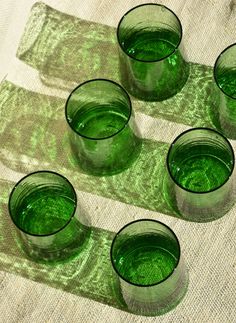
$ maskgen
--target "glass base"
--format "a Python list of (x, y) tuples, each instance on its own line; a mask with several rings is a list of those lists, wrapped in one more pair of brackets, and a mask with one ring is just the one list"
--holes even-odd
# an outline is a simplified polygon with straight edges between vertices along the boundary
[(123, 297), (128, 307), (128, 311), (132, 313), (133, 314), (145, 316), (159, 316), (163, 315), (177, 307), (181, 302), (185, 296), (187, 292), (189, 283), (189, 277), (188, 272), (186, 269), (185, 272), (184, 270), (180, 279), (180, 283), (174, 292), (174, 293), (169, 296), (163, 301), (158, 303), (159, 302), (148, 302), (134, 301), (133, 298), (129, 298), (129, 296), (123, 294)]
[[(80, 253), (86, 246), (90, 238), (91, 232), (91, 228), (87, 227), (86, 229), (84, 225), (83, 231), (70, 243), (62, 247), (64, 238), (59, 236), (59, 238), (63, 242), (57, 241), (52, 241), (55, 237), (51, 236), (45, 238), (48, 238), (42, 242), (45, 244), (40, 247), (38, 245), (34, 244), (33, 237), (30, 238), (30, 240), (25, 240), (28, 239), (19, 232), (18, 234), (17, 241), (19, 246), (29, 258), (34, 260), (35, 262), (42, 263), (48, 263), (52, 264), (64, 262), (68, 262)], [(53, 243), (56, 245), (53, 247)], [(58, 237), (55, 238), (58, 240)], [(38, 241), (35, 242), (38, 244)]]
[(138, 61), (131, 62), (120, 53), (120, 75), (121, 83), (128, 93), (134, 97), (143, 101), (157, 102), (165, 100), (170, 98), (177, 94), (183, 88), (187, 81), (190, 73), (190, 65), (184, 61), (179, 52), (178, 57), (180, 61), (178, 67), (171, 65), (173, 64), (172, 55), (163, 62), (151, 63), (140, 62)]
[(138, 137), (134, 137), (136, 138), (132, 138), (132, 143), (128, 150), (127, 147), (123, 147), (124, 149), (123, 153), (117, 153), (114, 148), (114, 155), (107, 160), (103, 162), (101, 166), (95, 162), (93, 162), (90, 158), (86, 158), (86, 156), (81, 156), (78, 152), (78, 146), (71, 141), (71, 155), (72, 159), (71, 160), (74, 166), (78, 166), (84, 173), (95, 176), (109, 176), (113, 175), (118, 174), (132, 166), (138, 158), (141, 152), (142, 146), (142, 139)]

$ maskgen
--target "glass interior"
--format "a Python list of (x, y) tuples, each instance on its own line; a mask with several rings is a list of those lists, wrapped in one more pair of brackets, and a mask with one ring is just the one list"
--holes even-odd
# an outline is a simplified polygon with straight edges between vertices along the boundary
[(113, 136), (124, 128), (128, 122), (131, 114), (131, 103), (128, 95), (122, 87), (111, 81), (98, 79), (89, 81), (82, 84), (73, 91), (69, 97), (66, 106), (66, 118), (71, 128), (78, 134), (90, 139), (104, 139)]
[(26, 233), (39, 236), (46, 235), (50, 235), (57, 232), (66, 226), (74, 214), (76, 206), (76, 194), (72, 186), (67, 179), (58, 174), (51, 172), (41, 172), (33, 173), (25, 177), (16, 184), (10, 196), (9, 203), (9, 211), (13, 221), (19, 229)]
[(118, 41), (123, 51), (131, 57), (143, 61), (157, 61), (169, 56), (170, 54), (174, 52), (180, 43), (182, 36), (182, 29), (180, 21), (172, 11), (163, 5), (151, 4), (147, 4), (145, 5), (141, 5), (132, 9), (124, 15), (119, 24), (117, 32)]
[(138, 221), (132, 222), (119, 231), (113, 241), (111, 249), (111, 257), (113, 266), (119, 276), (129, 283), (141, 286), (149, 286), (157, 284), (161, 282), (171, 275), (178, 263), (180, 256), (180, 247), (176, 236), (168, 227), (161, 223), (153, 220), (140, 220)]
[(215, 80), (218, 86), (223, 92), (224, 93), (234, 99), (236, 99), (236, 58), (235, 60), (236, 54), (236, 44), (233, 44), (224, 50), (219, 56), (216, 61), (214, 68), (214, 74)]
[(233, 150), (228, 140), (219, 133), (213, 130), (201, 128), (203, 129), (193, 129), (182, 134), (174, 141), (170, 148), (167, 159), (167, 164), (170, 174), (176, 183), (183, 188), (190, 191), (200, 193), (212, 191), (225, 183), (232, 173), (234, 166), (234, 155)]

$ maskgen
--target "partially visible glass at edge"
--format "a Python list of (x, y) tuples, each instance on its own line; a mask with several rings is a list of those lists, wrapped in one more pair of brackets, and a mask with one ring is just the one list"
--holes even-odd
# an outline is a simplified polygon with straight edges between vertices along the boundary
[(226, 136), (231, 139), (236, 139), (236, 58), (236, 44), (232, 44), (223, 51), (218, 57), (215, 63), (214, 68), (214, 79), (218, 89), (219, 98), (218, 103), (218, 110), (214, 111), (217, 121), (216, 125), (221, 132)]

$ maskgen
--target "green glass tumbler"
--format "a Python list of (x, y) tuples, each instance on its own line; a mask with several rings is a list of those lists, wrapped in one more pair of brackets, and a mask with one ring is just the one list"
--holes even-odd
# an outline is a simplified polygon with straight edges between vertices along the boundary
[(181, 90), (187, 80), (189, 73), (189, 65), (185, 60), (183, 56), (183, 49), (180, 44), (182, 37), (182, 27), (179, 19), (170, 9), (162, 5), (150, 3), (137, 6), (132, 9), (125, 14), (120, 21), (117, 30), (117, 37), (119, 45), (120, 69), (121, 83), (130, 94), (139, 99), (146, 101), (161, 101), (171, 97)]
[(219, 93), (220, 94), (219, 105), (217, 113), (217, 118), (220, 129), (219, 129), (223, 134), (232, 139), (236, 139), (236, 58), (236, 44), (233, 44), (225, 49), (218, 57), (215, 63), (214, 68), (214, 75), (215, 83), (217, 84)]
[(130, 98), (124, 89), (118, 84), (112, 81), (104, 79), (94, 79), (83, 83), (73, 90), (68, 99), (66, 105), (66, 119), (70, 127), (70, 140), (73, 153), (80, 166), (84, 171), (93, 175), (110, 175), (118, 173), (129, 167), (136, 159), (140, 152), (141, 146), (141, 140), (132, 109)]
[(56, 261), (65, 259), (74, 255), (81, 251), (89, 237), (91, 231), (88, 218), (77, 206), (77, 199), (75, 190), (69, 181), (63, 176), (51, 171), (39, 171), (30, 174), (24, 177), (16, 184), (11, 193), (9, 199), (9, 212), (12, 220), (18, 229), (17, 231), (20, 236), (21, 244), (27, 255), (39, 261)]
[(201, 222), (211, 221), (221, 217), (230, 210), (235, 200), (235, 190), (233, 178), (235, 161), (233, 149), (229, 141), (221, 134), (213, 129), (205, 128), (194, 128), (184, 132), (178, 136), (170, 146), (167, 157), (167, 165), (169, 176), (169, 189), (170, 199), (174, 207), (183, 218), (190, 221)]
[(122, 228), (116, 235), (112, 243), (111, 250), (111, 260), (113, 267), (119, 278), (121, 290), (125, 303), (127, 304), (128, 310), (136, 314), (148, 316), (161, 315), (174, 308), (182, 299), (187, 291), (188, 281), (188, 274), (184, 264), (180, 249), (180, 244), (174, 232), (166, 225), (158, 221), (146, 219), (143, 219), (131, 222)]

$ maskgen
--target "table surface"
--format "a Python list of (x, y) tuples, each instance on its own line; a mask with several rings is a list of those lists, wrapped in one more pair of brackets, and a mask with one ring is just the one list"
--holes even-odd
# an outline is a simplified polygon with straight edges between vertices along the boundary
[[(161, 317), (147, 318), (130, 314), (94, 301), (51, 288), (45, 285), (28, 280), (15, 275), (0, 271), (0, 322), (18, 322), (22, 323), (31, 322), (37, 323), (42, 322), (117, 322), (198, 322), (227, 323), (236, 322), (236, 208), (232, 209), (228, 215), (217, 221), (205, 224), (189, 223), (168, 216), (90, 194), (84, 192), (88, 210), (94, 217), (92, 225), (116, 232), (129, 221), (140, 218), (156, 218), (171, 226), (179, 237), (184, 253), (190, 276), (189, 290), (185, 298), (179, 306), (174, 310)], [(184, 31), (183, 42), (185, 46), (188, 60), (199, 63), (213, 66), (214, 62), (221, 51), (235, 40), (236, 8), (236, 1), (224, 0), (168, 0), (159, 2), (174, 10), (181, 20)], [(36, 72), (17, 59), (15, 54), (34, 0), (0, 0), (0, 80), (5, 77), (14, 83), (32, 90), (42, 92), (47, 92), (44, 86), (40, 88)], [(45, 0), (44, 2), (58, 10), (84, 19), (106, 24), (112, 26), (116, 26), (121, 16), (128, 10), (134, 6), (146, 2), (141, 0), (61, 0)], [(189, 127), (172, 122), (168, 123), (149, 117), (139, 116), (140, 121), (144, 128), (145, 137), (154, 136), (160, 131), (166, 142), (171, 142), (174, 136)], [(0, 162), (0, 177), (16, 181), (25, 174), (16, 173)]]

